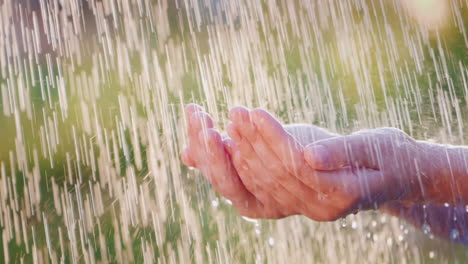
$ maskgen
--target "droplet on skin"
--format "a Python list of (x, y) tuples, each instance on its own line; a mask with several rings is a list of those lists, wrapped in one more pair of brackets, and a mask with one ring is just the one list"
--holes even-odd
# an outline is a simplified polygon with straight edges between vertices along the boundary
[(427, 224), (423, 224), (422, 226), (422, 230), (424, 234), (429, 235), (431, 234), (431, 229), (429, 225)]
[(454, 240), (458, 239), (459, 235), (459, 233), (458, 229), (452, 229), (450, 233), (450, 239)]
[(392, 246), (393, 244), (393, 239), (391, 238), (387, 238), (387, 242), (386, 240), (388, 246)]

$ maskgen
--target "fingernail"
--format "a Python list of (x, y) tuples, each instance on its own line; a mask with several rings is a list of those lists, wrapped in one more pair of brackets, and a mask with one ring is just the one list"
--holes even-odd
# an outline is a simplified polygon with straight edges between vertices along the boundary
[(328, 167), (329, 165), (330, 154), (328, 150), (325, 146), (321, 145), (314, 145), (309, 148), (310, 154), (315, 162), (315, 164), (319, 165), (321, 167)]

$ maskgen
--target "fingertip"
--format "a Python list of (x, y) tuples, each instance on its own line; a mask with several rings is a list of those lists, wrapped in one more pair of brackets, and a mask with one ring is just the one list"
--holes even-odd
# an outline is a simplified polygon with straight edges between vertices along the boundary
[(253, 119), (254, 119), (259, 122), (264, 122), (266, 118), (273, 118), (273, 116), (269, 113), (263, 109), (259, 108), (255, 108), (257, 109), (253, 109), (250, 113)]
[(220, 136), (219, 132), (212, 128), (208, 128), (210, 129), (207, 129), (207, 132), (210, 145), (217, 145), (215, 146), (221, 145), (223, 140), (222, 139), (221, 134)]
[(192, 114), (189, 120), (190, 120), (190, 123), (191, 127), (199, 129), (206, 128), (213, 128), (214, 126), (213, 121), (209, 115), (207, 113), (198, 111)]
[(198, 112), (202, 112), (205, 110), (202, 107), (196, 104), (192, 103), (191, 103), (185, 106), (185, 108), (186, 119), (189, 121), (193, 113)]
[(185, 106), (185, 111), (188, 112), (193, 112), (191, 113), (198, 111), (204, 111), (204, 109), (200, 106), (194, 103), (190, 103)]
[(287, 133), (284, 129), (280, 122), (275, 117), (265, 110), (263, 109), (258, 108), (253, 110), (252, 110), (250, 114), (252, 121), (256, 127), (264, 133), (275, 137), (281, 136), (282, 137)]
[(183, 164), (189, 167), (195, 167), (196, 165), (192, 158), (191, 157), (189, 152), (189, 148), (185, 148), (181, 153), (181, 159)]
[(234, 107), (230, 110), (228, 115), (229, 119), (233, 122), (240, 123), (244, 122), (249, 121), (249, 109), (243, 106), (237, 106), (235, 107)]

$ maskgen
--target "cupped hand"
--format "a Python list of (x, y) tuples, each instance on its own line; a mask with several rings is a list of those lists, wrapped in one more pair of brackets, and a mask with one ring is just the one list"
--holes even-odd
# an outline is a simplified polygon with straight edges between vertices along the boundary
[(236, 170), (232, 164), (230, 155), (225, 151), (225, 145), (218, 131), (213, 128), (213, 121), (209, 115), (199, 106), (194, 104), (189, 104), (185, 109), (188, 131), (189, 145), (182, 153), (182, 161), (186, 166), (198, 168), (216, 190), (219, 193), (231, 201), (240, 214), (253, 218), (282, 218), (284, 215), (268, 204), (267, 198), (261, 201), (246, 189), (243, 183), (240, 179)]
[[(359, 151), (366, 150), (363, 145), (371, 147), (389, 147), (393, 145), (374, 144), (379, 142), (380, 134), (375, 137), (334, 137), (316, 142), (304, 148), (276, 119), (267, 112), (260, 109), (251, 110), (241, 107), (236, 107), (229, 112), (232, 123), (228, 125), (228, 133), (233, 142), (227, 144), (235, 168), (245, 187), (253, 194), (258, 197), (270, 195), (275, 199), (273, 205), (285, 215), (302, 214), (317, 221), (331, 221), (361, 209), (377, 208), (383, 202), (400, 198), (402, 190), (396, 185), (397, 181), (389, 173), (385, 173), (384, 167), (375, 166), (375, 163), (367, 163), (365, 155), (372, 152), (363, 153)], [(390, 135), (381, 141), (387, 143), (393, 139)], [(367, 155), (367, 159), (373, 160), (380, 157), (371, 155)], [(348, 138), (354, 143), (348, 145)], [(390, 154), (384, 151), (382, 155)]]

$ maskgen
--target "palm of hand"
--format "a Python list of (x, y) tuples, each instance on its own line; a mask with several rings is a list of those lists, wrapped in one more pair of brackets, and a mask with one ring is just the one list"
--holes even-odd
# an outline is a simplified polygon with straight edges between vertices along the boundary
[(182, 161), (186, 166), (198, 168), (201, 172), (219, 193), (231, 201), (240, 214), (253, 218), (280, 218), (284, 216), (274, 208), (266, 205), (260, 201), (251, 193), (246, 189), (231, 161), (230, 155), (226, 152), (225, 147), (228, 143), (223, 141), (220, 135), (213, 127), (213, 122), (209, 115), (205, 113), (201, 107), (193, 104), (191, 104), (186, 107), (185, 111), (188, 128), (189, 145), (182, 153)]

